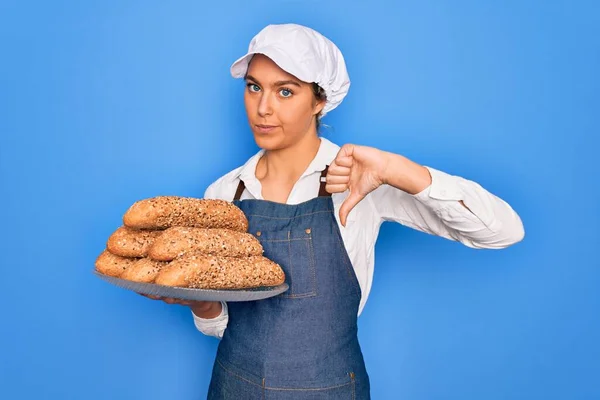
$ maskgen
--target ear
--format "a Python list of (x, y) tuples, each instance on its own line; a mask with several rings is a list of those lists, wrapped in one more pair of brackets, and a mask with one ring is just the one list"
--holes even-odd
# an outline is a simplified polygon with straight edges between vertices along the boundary
[(313, 111), (313, 115), (316, 116), (323, 110), (326, 104), (326, 100), (324, 99), (320, 99), (322, 100), (316, 100), (314, 106)]

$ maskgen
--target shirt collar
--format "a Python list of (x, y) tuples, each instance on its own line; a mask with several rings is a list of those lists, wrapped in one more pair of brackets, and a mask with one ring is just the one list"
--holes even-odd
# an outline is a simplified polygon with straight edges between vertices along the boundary
[[(340, 147), (323, 137), (320, 137), (321, 142), (317, 153), (301, 177), (309, 175), (315, 172), (320, 172), (335, 159)], [(256, 179), (255, 173), (257, 164), (266, 150), (261, 149), (245, 163), (233, 177), (233, 181), (238, 178), (246, 182), (253, 179)]]

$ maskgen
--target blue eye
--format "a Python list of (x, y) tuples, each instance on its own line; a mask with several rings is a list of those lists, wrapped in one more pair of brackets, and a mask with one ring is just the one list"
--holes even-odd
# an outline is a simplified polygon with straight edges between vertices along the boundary
[(291, 90), (287, 89), (283, 88), (285, 89), (281, 89), (281, 91), (280, 91), (283, 97), (289, 97), (293, 94)]
[(248, 83), (247, 86), (251, 92), (256, 92), (260, 90), (260, 87), (257, 85), (252, 83)]

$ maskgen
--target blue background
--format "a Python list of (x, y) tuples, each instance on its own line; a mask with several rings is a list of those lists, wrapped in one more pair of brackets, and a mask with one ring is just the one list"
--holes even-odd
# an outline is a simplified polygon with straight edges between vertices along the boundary
[(93, 263), (128, 207), (138, 199), (164, 194), (200, 196), (213, 180), (242, 163), (257, 150), (246, 123), (242, 100), (243, 82), (230, 78), (228, 66), (245, 52), (252, 36), (268, 23), (294, 22), (309, 25), (332, 39), (344, 53), (353, 85), (343, 105), (326, 117), (326, 137), (339, 144), (350, 142), (374, 146), (476, 181), (511, 204), (524, 220), (526, 240), (504, 251), (479, 251), (394, 224), (384, 224), (378, 244), (374, 288), (359, 324), (374, 399), (527, 399), (600, 399), (600, 266), (597, 247), (600, 243), (598, 145), (600, 101), (600, 5), (591, 1), (291, 1), (15, 1), (0, 1), (0, 169), (2, 224), (0, 399), (199, 399), (205, 396), (218, 340), (196, 332), (188, 309), (150, 300), (108, 284), (92, 276)]

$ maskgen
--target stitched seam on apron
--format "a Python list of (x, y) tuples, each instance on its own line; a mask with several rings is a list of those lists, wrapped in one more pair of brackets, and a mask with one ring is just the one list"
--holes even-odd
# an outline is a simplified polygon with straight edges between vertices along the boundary
[(305, 238), (291, 238), (289, 239), (264, 239), (261, 241), (266, 242), (289, 242), (294, 241), (309, 240)]
[(219, 360), (215, 361), (228, 373), (250, 384), (264, 389), (282, 391), (312, 391), (329, 390), (344, 387), (349, 385), (353, 383), (352, 381), (342, 384), (327, 387), (313, 388), (282, 388), (266, 386), (265, 377), (262, 381), (262, 385), (258, 384), (247, 379), (239, 375), (225, 367)]
[(247, 217), (258, 217), (267, 219), (282, 220), (289, 220), (305, 216), (308, 216), (318, 214), (327, 213), (331, 213), (331, 210), (327, 210), (323, 211), (319, 211), (305, 214), (298, 215), (291, 217), (276, 217), (268, 216), (257, 214), (247, 214)]
[[(290, 232), (289, 229), (287, 233), (288, 239), (288, 253), (290, 270), (290, 274), (293, 278), (294, 268), (292, 261), (292, 253), (290, 236)], [(293, 281), (292, 283), (290, 292), (290, 296), (294, 296), (294, 295), (293, 291), (294, 287)], [(285, 298), (285, 293), (283, 295)]]
[(295, 295), (284, 295), (285, 292), (280, 295), (283, 298), (291, 298), (295, 299), (302, 298), (315, 297), (316, 295), (316, 293), (311, 293)]
[[(288, 249), (290, 257), (289, 263), (291, 270), (289, 275), (293, 275), (293, 267), (291, 253), (291, 240), (303, 240), (307, 241), (307, 250), (309, 258), (310, 268), (312, 268), (312, 289), (306, 293), (296, 294), (292, 293), (287, 295), (285, 292), (280, 295), (283, 298), (294, 299), (298, 299), (312, 297), (317, 297), (316, 272), (316, 267), (314, 259), (314, 249), (312, 239), (312, 235), (310, 235), (308, 239), (304, 238), (290, 238), (291, 231), (288, 231), (288, 240), (282, 239), (264, 240), (266, 243), (267, 241), (274, 242), (281, 242), (288, 241), (289, 243)], [(292, 289), (294, 289), (293, 284), (292, 285)]]
[(312, 239), (312, 234), (310, 234), (309, 237), (309, 242), (307, 242), (311, 266), (312, 267), (313, 287), (313, 291), (315, 296), (319, 295), (318, 294), (316, 279), (316, 264), (314, 254), (314, 245)]
[(344, 387), (352, 384), (352, 382), (348, 382), (348, 383), (341, 384), (327, 387), (315, 388), (281, 388), (265, 386), (265, 388), (269, 390), (284, 391), (316, 391), (329, 390)]
[(215, 361), (221, 366), (221, 368), (231, 375), (232, 375), (252, 385), (259, 387), (264, 387), (241, 376), (232, 371), (231, 371), (227, 368), (218, 360)]

